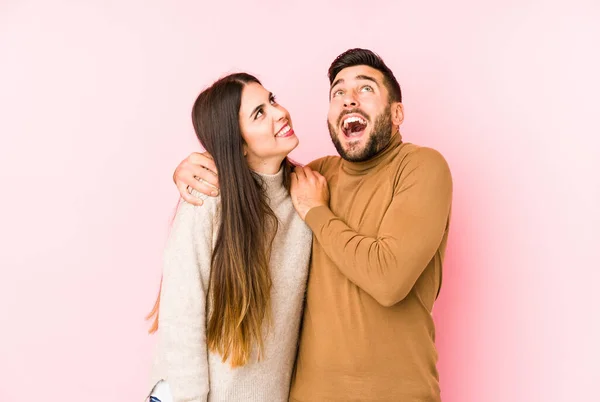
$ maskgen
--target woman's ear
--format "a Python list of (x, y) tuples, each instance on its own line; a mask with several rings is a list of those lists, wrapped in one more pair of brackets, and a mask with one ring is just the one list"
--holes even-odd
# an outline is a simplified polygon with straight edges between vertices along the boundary
[(391, 111), (392, 121), (393, 124), (399, 126), (402, 124), (404, 118), (403, 105), (402, 103), (398, 102), (394, 102), (391, 107)]

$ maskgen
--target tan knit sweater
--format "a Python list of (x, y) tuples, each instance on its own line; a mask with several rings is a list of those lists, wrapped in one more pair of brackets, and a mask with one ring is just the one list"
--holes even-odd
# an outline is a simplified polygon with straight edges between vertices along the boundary
[(270, 402), (287, 401), (292, 371), (296, 354), (298, 337), (311, 249), (312, 233), (296, 213), (288, 193), (282, 185), (282, 171), (274, 175), (260, 175), (265, 183), (270, 205), (279, 220), (279, 228), (274, 240), (270, 261), (271, 275), (273, 284), (271, 293), (273, 325), (265, 338), (263, 359), (257, 363), (255, 349), (251, 363), (239, 368), (232, 369), (228, 362), (222, 363), (221, 356), (207, 351), (205, 330), (208, 287), (211, 267), (211, 258), (218, 228), (220, 198), (204, 197), (204, 206), (196, 207), (182, 201), (178, 209), (165, 250), (157, 349), (151, 379), (152, 386), (160, 379), (167, 380), (176, 402), (219, 401)]
[(322, 173), (328, 181), (331, 195), (330, 205), (311, 209), (306, 216), (306, 222), (313, 231), (315, 239), (295, 378), (291, 392), (291, 401), (310, 402), (320, 401), (439, 402), (441, 398), (436, 367), (435, 329), (431, 311), (441, 286), (442, 266), (448, 234), (452, 191), (452, 180), (449, 168), (443, 157), (435, 150), (401, 142), (400, 134), (395, 134), (388, 146), (372, 159), (364, 162), (352, 163), (337, 157), (326, 157), (312, 163), (312, 167)]

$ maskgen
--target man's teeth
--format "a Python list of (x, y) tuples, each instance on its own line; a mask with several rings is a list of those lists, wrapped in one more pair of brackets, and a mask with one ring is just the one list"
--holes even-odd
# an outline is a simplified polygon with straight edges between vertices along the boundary
[(275, 136), (278, 137), (284, 136), (286, 134), (291, 130), (291, 127), (288, 125), (287, 125), (279, 131)]
[(367, 123), (364, 119), (360, 117), (353, 116), (348, 118), (343, 121), (343, 128), (346, 129), (347, 129), (349, 124), (354, 122), (358, 122), (361, 124), (366, 125)]

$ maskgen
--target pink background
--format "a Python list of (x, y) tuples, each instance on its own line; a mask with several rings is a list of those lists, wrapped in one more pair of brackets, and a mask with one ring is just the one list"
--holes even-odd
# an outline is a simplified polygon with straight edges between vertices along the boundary
[(0, 175), (2, 186), (0, 225), (0, 401), (142, 401), (153, 342), (143, 318), (154, 302), (158, 284), (162, 249), (177, 194), (170, 177), (178, 162), (198, 147), (190, 122), (191, 104), (202, 87), (226, 72), (244, 70), (257, 74), (292, 113), (302, 143), (293, 156), (303, 163), (335, 151), (326, 133), (327, 87), (326, 70), (335, 56), (350, 47), (368, 47), (380, 53), (396, 74), (403, 88), (405, 109), (404, 139), (439, 149), (452, 166), (455, 183), (454, 213), (442, 294), (435, 308), (444, 402), (565, 401), (595, 401), (600, 380), (599, 271), (598, 245), (600, 224), (599, 77), (600, 4), (596, 1), (379, 1), (357, 2), (221, 1), (52, 1), (0, 0)]

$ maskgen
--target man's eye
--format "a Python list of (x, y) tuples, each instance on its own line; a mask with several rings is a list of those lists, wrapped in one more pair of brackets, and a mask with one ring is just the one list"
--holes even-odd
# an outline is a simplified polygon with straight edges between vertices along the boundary
[(373, 92), (373, 88), (371, 87), (372, 86), (366, 85), (361, 88), (361, 91), (372, 92)]
[(336, 97), (334, 96), (339, 96), (343, 95), (344, 91), (343, 93), (343, 90), (338, 90), (334, 92), (333, 96)]

